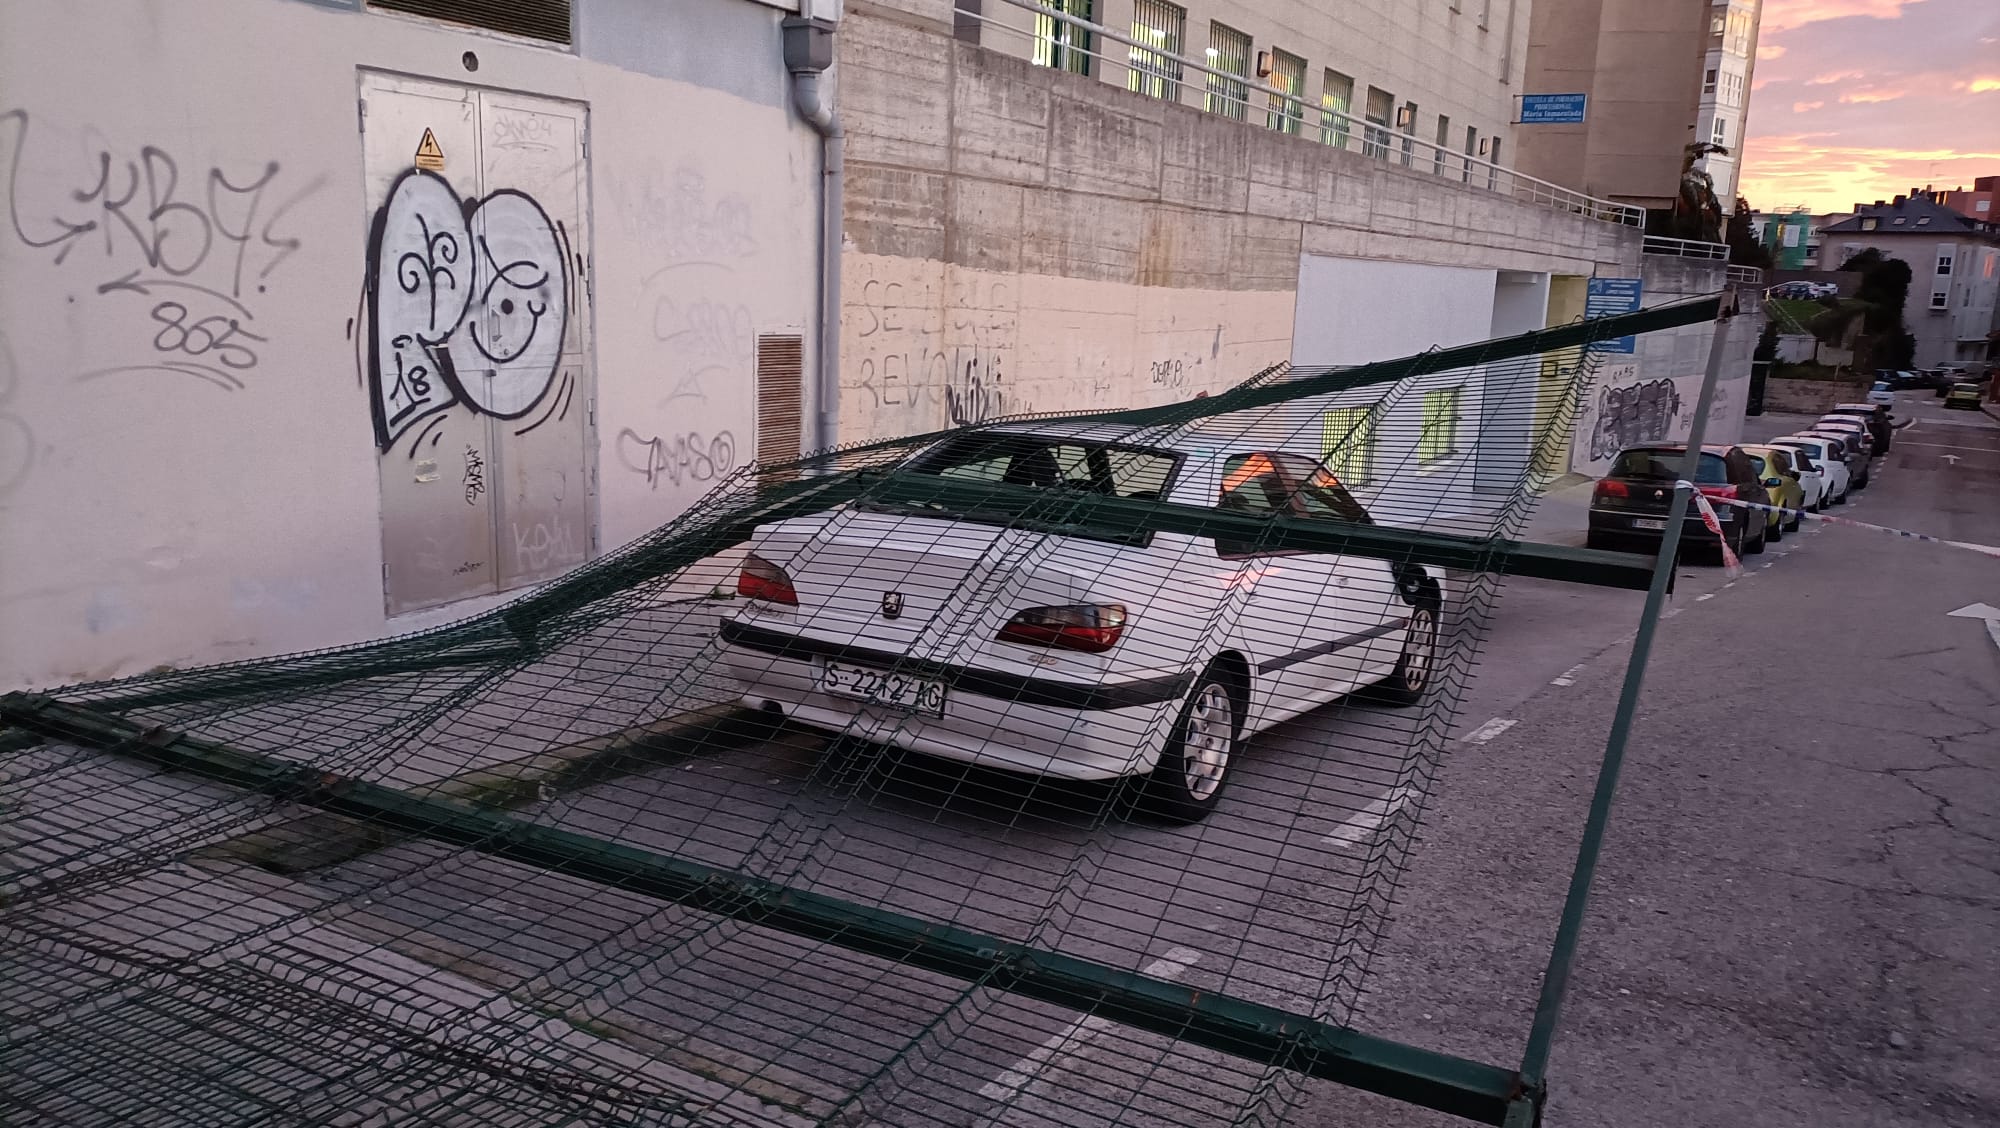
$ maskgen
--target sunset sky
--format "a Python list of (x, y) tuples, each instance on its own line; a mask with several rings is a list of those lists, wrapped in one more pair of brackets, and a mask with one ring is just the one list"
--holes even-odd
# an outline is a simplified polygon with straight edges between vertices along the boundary
[(1889, 198), (1914, 186), (1969, 187), (1976, 175), (2000, 175), (2000, 0), (1765, 0), (1740, 190), (1755, 209), (1769, 211), (1804, 203), (1815, 214), (1849, 210), (1855, 202)]

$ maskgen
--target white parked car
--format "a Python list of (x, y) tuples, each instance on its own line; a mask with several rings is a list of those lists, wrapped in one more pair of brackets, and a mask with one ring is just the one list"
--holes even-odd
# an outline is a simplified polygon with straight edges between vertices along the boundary
[[(1140, 777), (1139, 800), (1162, 818), (1192, 822), (1214, 809), (1247, 735), (1364, 687), (1391, 704), (1412, 704), (1430, 687), (1436, 666), (1442, 588), (1423, 567), (1368, 557), (1291, 552), (1168, 532), (1139, 535), (1063, 524), (1030, 529), (1006, 516), (864, 502), (756, 529), (738, 585), (743, 608), (721, 626), (725, 660), (751, 705), (875, 741), (955, 760), (1069, 779)], [(901, 472), (1017, 485), (1048, 494), (1055, 511), (1069, 490), (1168, 501), (1248, 514), (1311, 516), (1371, 523), (1370, 516), (1310, 453), (1200, 433), (1153, 445), (1133, 441), (1130, 429), (1089, 424), (1026, 423), (951, 435), (905, 462)]]
[(1893, 390), (1888, 381), (1876, 381), (1865, 395), (1867, 403), (1893, 406), (1895, 402)]
[(1807, 463), (1819, 476), (1819, 497), (1815, 509), (1844, 503), (1851, 486), (1851, 476), (1841, 452), (1834, 447), (1834, 440), (1813, 436), (1785, 436), (1770, 441), (1767, 445), (1799, 452), (1806, 456)]

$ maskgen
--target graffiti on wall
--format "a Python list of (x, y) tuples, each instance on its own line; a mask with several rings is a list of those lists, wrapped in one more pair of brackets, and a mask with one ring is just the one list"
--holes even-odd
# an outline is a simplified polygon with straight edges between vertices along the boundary
[(132, 152), (92, 141), (80, 166), (46, 174), (46, 146), (31, 149), (32, 116), (25, 108), (0, 112), (0, 187), (4, 187), (8, 237), (82, 283), (79, 297), (102, 305), (99, 338), (121, 330), (145, 343), (129, 362), (75, 374), (81, 381), (122, 374), (148, 373), (190, 376), (226, 391), (242, 389), (270, 339), (256, 324), (256, 306), (276, 282), (278, 268), (304, 246), (289, 213), (328, 183), (324, 174), (300, 185), (275, 161), (232, 168), (187, 166), (168, 149), (146, 144)]
[(864, 276), (858, 284), (858, 300), (847, 316), (858, 390), (867, 397), (866, 407), (896, 433), (939, 424), (970, 425), (1033, 410), (1010, 375), (1017, 322), (1018, 289), (1012, 281), (967, 275), (933, 286), (913, 278)]
[(706, 483), (725, 477), (736, 466), (735, 435), (726, 429), (706, 438), (697, 432), (646, 438), (633, 429), (624, 428), (617, 437), (617, 453), (621, 464), (628, 470), (645, 478), (649, 489), (656, 489), (663, 478), (678, 488), (683, 482)]
[(550, 405), (565, 404), (569, 394), (557, 385), (558, 368), (571, 310), (568, 236), (529, 194), (500, 188), (477, 201), (463, 201), (440, 175), (412, 168), (399, 175), (373, 222), (369, 238), (367, 293), (369, 386), (378, 446), (385, 452), (414, 425), (457, 404), (500, 419), (522, 419), (558, 390)]
[(1594, 461), (1610, 458), (1625, 447), (1670, 439), (1681, 410), (1681, 398), (1673, 379), (1662, 378), (1641, 383), (1600, 388), (1598, 392), (1597, 420), (1590, 439), (1590, 457)]

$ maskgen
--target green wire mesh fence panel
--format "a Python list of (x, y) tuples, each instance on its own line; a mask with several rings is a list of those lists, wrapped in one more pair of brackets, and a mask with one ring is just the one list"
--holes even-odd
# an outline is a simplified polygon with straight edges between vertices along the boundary
[(0, 701), (5, 899), (1, 1106), (9, 1123), (894, 1124), (1276, 1123), (1310, 1074), (1496, 1122), (1513, 1092), (1510, 1072), (1373, 1039), (1348, 1028), (1489, 613), (1496, 573), (1509, 569), (1642, 588), (1646, 561), (1515, 542), (1605, 339), (1713, 318), (1712, 300), (1335, 372), (1275, 368), (1209, 400), (1095, 416), (1026, 418), (747, 469), (664, 529), (496, 612), (378, 644), (91, 685)]

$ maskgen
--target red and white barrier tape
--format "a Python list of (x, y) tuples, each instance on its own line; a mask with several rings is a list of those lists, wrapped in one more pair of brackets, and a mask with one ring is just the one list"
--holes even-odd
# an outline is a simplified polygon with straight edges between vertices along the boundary
[[(1965, 549), (2000, 559), (2000, 547), (1957, 541), (1926, 534), (1879, 525), (1802, 509), (1784, 507), (1729, 498), (1718, 497), (1712, 500), (1744, 509), (1780, 513), (1781, 519), (1795, 517), (1868, 530), (1900, 537)], [(1713, 531), (1720, 535), (1717, 523), (1711, 519), (1713, 511), (1709, 504), (1710, 498), (1697, 489), (1693, 498), (1702, 509), (1704, 522)], [(1694, 488), (1691, 483), (1681, 481), (1676, 483), (1676, 487)], [(1724, 550), (1727, 556), (1728, 550), (1726, 544)]]

